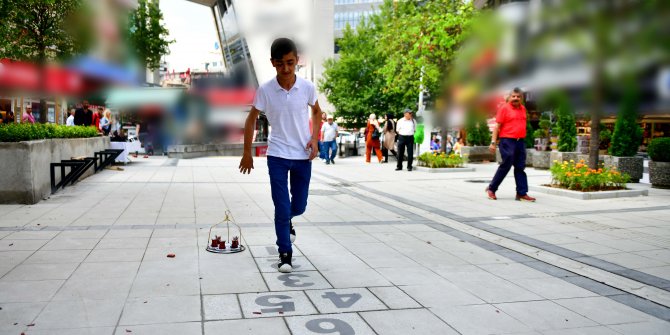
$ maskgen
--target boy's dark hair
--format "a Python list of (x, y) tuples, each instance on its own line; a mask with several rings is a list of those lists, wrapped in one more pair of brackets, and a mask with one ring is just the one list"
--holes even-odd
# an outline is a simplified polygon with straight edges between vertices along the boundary
[(518, 87), (516, 87), (512, 89), (512, 92), (515, 93), (521, 94), (525, 93)]
[(435, 140), (435, 143), (439, 143), (440, 141), (439, 137), (438, 139), (437, 137)]
[(286, 55), (292, 52), (297, 56), (298, 54), (296, 45), (291, 39), (285, 38), (279, 38), (274, 40), (271, 46), (271, 58), (276, 60), (280, 60)]

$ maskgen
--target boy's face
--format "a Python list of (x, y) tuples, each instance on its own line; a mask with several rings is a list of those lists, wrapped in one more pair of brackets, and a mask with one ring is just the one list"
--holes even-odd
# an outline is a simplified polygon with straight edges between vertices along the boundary
[(271, 59), (272, 64), (275, 68), (278, 76), (290, 76), (295, 74), (295, 69), (298, 62), (298, 57), (294, 52), (290, 52), (282, 57), (281, 59)]

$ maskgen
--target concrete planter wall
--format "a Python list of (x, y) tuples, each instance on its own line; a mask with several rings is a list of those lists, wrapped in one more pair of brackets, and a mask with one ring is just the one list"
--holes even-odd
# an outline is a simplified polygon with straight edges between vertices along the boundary
[[(54, 139), (18, 142), (6, 142), (0, 143), (0, 171), (3, 171), (3, 178), (0, 178), (0, 203), (34, 204), (51, 195), (50, 180), (50, 163), (60, 162), (62, 160), (82, 156), (93, 157), (94, 152), (103, 150), (109, 147), (109, 137), (96, 137), (94, 138), (68, 139)], [(87, 177), (94, 172), (90, 168), (80, 179)], [(60, 178), (60, 172), (56, 172), (57, 178)]]
[(495, 154), (490, 152), (489, 146), (463, 146), (461, 150), (462, 155), (466, 158), (467, 162), (485, 162), (483, 161), (493, 162), (495, 159)]
[[(526, 151), (526, 167), (532, 167), (533, 165), (533, 155), (536, 150), (531, 148), (527, 148)], [(496, 162), (501, 164), (502, 160), (501, 155), (499, 149), (496, 149)]]
[(610, 168), (615, 166), (617, 170), (622, 173), (627, 173), (630, 177), (630, 182), (634, 183), (638, 183), (641, 178), (642, 178), (644, 169), (644, 159), (641, 157), (620, 157), (612, 156), (611, 163), (605, 162), (605, 166)]
[(549, 169), (551, 165), (551, 161), (550, 158), (551, 152), (547, 151), (535, 151), (533, 154), (533, 167), (536, 169)]
[(653, 187), (658, 188), (670, 188), (670, 162), (661, 162), (649, 161), (649, 169), (650, 181)]
[(579, 161), (578, 157), (579, 153), (575, 152), (551, 152), (550, 155), (550, 165), (552, 165), (554, 161), (556, 161), (560, 162), (574, 160), (575, 162)]

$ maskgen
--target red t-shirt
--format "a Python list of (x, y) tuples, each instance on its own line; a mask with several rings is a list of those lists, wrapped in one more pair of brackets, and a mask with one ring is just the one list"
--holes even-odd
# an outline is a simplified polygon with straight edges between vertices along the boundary
[(511, 103), (505, 103), (498, 111), (496, 117), (496, 122), (502, 125), (499, 134), (499, 138), (512, 138), (516, 139), (521, 138), (525, 138), (526, 134), (526, 121), (527, 115), (525, 107), (519, 104), (519, 108), (515, 108)]
[(94, 126), (97, 130), (99, 127), (100, 117), (98, 113), (97, 112), (93, 112), (92, 118), (92, 122), (91, 125)]

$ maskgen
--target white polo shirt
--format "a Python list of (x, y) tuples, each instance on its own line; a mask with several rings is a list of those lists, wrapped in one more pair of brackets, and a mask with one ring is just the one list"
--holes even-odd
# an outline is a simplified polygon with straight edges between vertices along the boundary
[(335, 140), (337, 131), (338, 131), (338, 127), (336, 123), (334, 122), (333, 121), (332, 125), (327, 122), (326, 122), (322, 124), (321, 132), (322, 130), (323, 134), (323, 141), (325, 142), (329, 142)]
[(413, 136), (415, 132), (416, 127), (415, 123), (413, 119), (408, 120), (403, 117), (397, 121), (396, 126), (397, 133), (402, 136)]
[(292, 88), (287, 91), (279, 85), (276, 77), (261, 85), (256, 92), (253, 105), (257, 110), (264, 112), (270, 124), (271, 130), (269, 135), (267, 155), (282, 158), (300, 160), (309, 159), (309, 153), (306, 149), (307, 145), (311, 139), (309, 106), (313, 106), (317, 101), (317, 94), (313, 83), (297, 76)]

